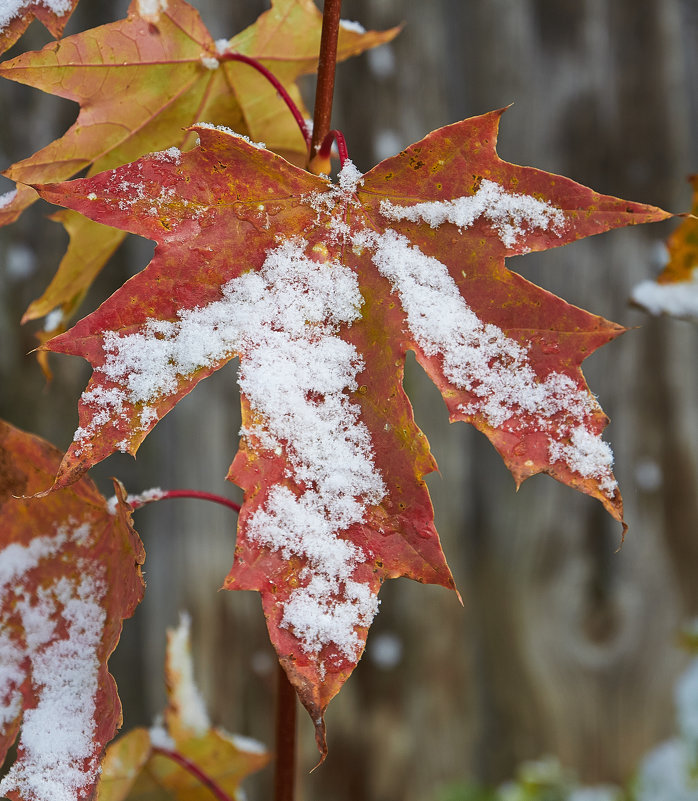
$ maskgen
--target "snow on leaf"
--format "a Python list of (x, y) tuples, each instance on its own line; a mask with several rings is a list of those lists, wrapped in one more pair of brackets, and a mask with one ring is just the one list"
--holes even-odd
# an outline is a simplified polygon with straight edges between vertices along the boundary
[(280, 660), (315, 722), (318, 745), (325, 754), (323, 712), (361, 656), (382, 580), (399, 576), (454, 587), (433, 523), (433, 511), (422, 477), (436, 467), (401, 385), (406, 350), (412, 350), (441, 391), (453, 420), (467, 420), (489, 436), (518, 482), (541, 471), (600, 500), (615, 518), (622, 521), (622, 502), (611, 471), (612, 453), (600, 436), (606, 420), (579, 369), (582, 359), (624, 329), (566, 303), (504, 268), (504, 256), (552, 247), (615, 227), (668, 217), (661, 210), (600, 195), (567, 179), (500, 161), (495, 151), (499, 111), (439, 129), (363, 176), (347, 161), (336, 184), (301, 170), (273, 154), (216, 128), (196, 126), (201, 144), (174, 164), (153, 156), (85, 180), (38, 188), (45, 198), (159, 242), (152, 262), (96, 311), (46, 347), (88, 358), (95, 372), (79, 404), (80, 427), (57, 476), (56, 486), (63, 486), (118, 448), (134, 453), (153, 425), (202, 379), (238, 355), (244, 428), (229, 477), (245, 489), (234, 562), (225, 587), (260, 591), (270, 634)]
[(96, 801), (120, 801), (142, 799), (154, 801), (176, 798), (185, 801), (206, 801), (213, 797), (210, 789), (174, 760), (159, 752), (158, 748), (180, 755), (191, 762), (231, 798), (242, 799), (240, 784), (246, 776), (261, 769), (270, 759), (263, 744), (251, 739), (229, 734), (211, 726), (200, 694), (194, 682), (190, 643), (190, 619), (182, 614), (178, 628), (168, 631), (165, 673), (169, 704), (165, 714), (165, 724), (150, 729), (136, 728), (112, 743), (107, 749), (97, 787)]
[(34, 18), (39, 19), (55, 38), (59, 38), (69, 18), (77, 4), (78, 0), (3, 0), (0, 4), (0, 55), (9, 49), (19, 38)]
[[(133, 160), (153, 150), (167, 153), (194, 145), (194, 137), (185, 131), (187, 126), (201, 121), (224, 125), (298, 162), (305, 162), (305, 141), (275, 88), (253, 68), (240, 62), (219, 60), (225, 50), (257, 59), (275, 74), (300, 107), (304, 108), (296, 82), (300, 76), (316, 71), (322, 16), (312, 0), (277, 0), (254, 24), (231, 39), (214, 41), (196, 12), (185, 0), (163, 2), (133, 0), (127, 18), (71, 36), (38, 52), (26, 53), (0, 65), (1, 76), (80, 103), (81, 110), (73, 126), (61, 137), (32, 156), (11, 166), (4, 175), (22, 184), (64, 180), (87, 168), (89, 175)], [(71, 244), (49, 288), (27, 311), (23, 320), (37, 319), (59, 305), (74, 307), (125, 235), (82, 220), (69, 211), (59, 217), (71, 235)], [(338, 48), (339, 61), (394, 38), (398, 28), (382, 32), (341, 32)], [(0, 225), (11, 223), (36, 199), (36, 193), (22, 185), (15, 196), (0, 204)], [(138, 98), (138, 102), (124, 102), (124, 97)]]
[(144, 558), (141, 542), (132, 527), (123, 489), (116, 481), (117, 504), (113, 515), (109, 513), (105, 500), (86, 477), (69, 488), (43, 498), (24, 497), (43, 490), (61, 461), (61, 454), (45, 442), (0, 422), (0, 512), (2, 536), (0, 558), (0, 761), (18, 737), (18, 757), (0, 783), (0, 794), (16, 801), (75, 801), (92, 796), (102, 752), (120, 724), (120, 703), (106, 663), (119, 638), (123, 619), (132, 614), (144, 591), (140, 568)]
[(656, 281), (645, 281), (633, 288), (632, 301), (654, 315), (664, 314), (693, 321), (698, 321), (698, 174), (690, 177), (694, 193), (692, 215), (686, 217), (667, 241), (669, 259)]

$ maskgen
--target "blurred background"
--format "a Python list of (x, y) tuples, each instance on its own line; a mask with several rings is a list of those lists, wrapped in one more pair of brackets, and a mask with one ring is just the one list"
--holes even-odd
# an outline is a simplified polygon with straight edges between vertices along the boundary
[[(673, 686), (690, 658), (679, 645), (679, 629), (698, 612), (698, 326), (666, 318), (653, 319), (627, 305), (632, 286), (657, 274), (663, 259), (662, 243), (677, 222), (607, 233), (560, 249), (509, 260), (509, 267), (569, 301), (634, 329), (584, 362), (588, 382), (612, 420), (605, 436), (613, 445), (630, 531), (620, 550), (621, 531), (596, 502), (540, 475), (515, 492), (513, 480), (486, 439), (463, 424), (449, 426), (443, 401), (411, 358), (405, 383), (442, 471), (428, 478), (442, 543), (465, 604), (443, 589), (400, 580), (387, 583), (363, 660), (327, 713), (329, 756), (323, 768), (307, 775), (317, 759), (310, 722), (301, 710), (300, 798), (310, 801), (438, 801), (449, 787), (471, 781), (494, 786), (514, 776), (521, 762), (551, 754), (584, 784), (624, 783), (643, 755), (674, 728)], [(687, 175), (698, 170), (698, 3), (687, 0), (344, 0), (343, 17), (376, 29), (405, 23), (396, 41), (339, 66), (334, 123), (345, 132), (351, 158), (362, 171), (442, 125), (513, 103), (502, 120), (498, 151), (505, 160), (562, 173), (599, 191), (681, 212), (691, 209)], [(163, 667), (165, 631), (185, 608), (192, 614), (195, 670), (216, 724), (272, 745), (274, 665), (257, 594), (218, 592), (232, 559), (236, 522), (226, 509), (195, 501), (168, 501), (137, 511), (134, 519), (146, 546), (147, 594), (110, 662), (124, 703), (126, 727), (149, 724), (164, 704)], [(37, 326), (19, 327), (21, 314), (50, 281), (67, 241), (61, 227), (44, 219), (50, 207), (36, 203), (15, 225), (0, 230), (0, 417), (66, 448), (77, 424), (76, 401), (90, 375), (88, 366), (77, 358), (51, 357), (54, 381), (47, 387), (31, 351)], [(205, 489), (239, 499), (238, 490), (224, 481), (238, 440), (239, 408), (233, 364), (205, 381), (156, 427), (134, 460), (117, 454), (92, 472), (103, 491), (111, 495), (109, 475), (121, 477), (131, 493), (151, 487)], [(75, 105), (5, 81), (0, 88), (0, 168), (29, 155), (65, 131), (77, 115)], [(193, 0), (215, 38), (233, 36), (269, 5), (264, 0)], [(97, 282), (81, 312), (90, 311), (148, 261), (153, 246), (130, 237)], [(83, 0), (67, 33), (124, 16), (128, 4), (120, 0)], [(36, 22), (9, 55), (42, 46), (49, 38)], [(247, 783), (250, 801), (269, 797), (270, 769)]]

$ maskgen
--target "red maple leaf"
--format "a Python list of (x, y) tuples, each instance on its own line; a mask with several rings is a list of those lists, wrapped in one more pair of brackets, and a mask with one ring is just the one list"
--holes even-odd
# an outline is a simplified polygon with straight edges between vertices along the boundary
[(121, 708), (114, 683), (106, 664), (120, 637), (122, 620), (132, 614), (144, 591), (140, 569), (145, 553), (132, 525), (122, 486), (115, 482), (116, 496), (109, 505), (87, 477), (72, 486), (42, 498), (25, 497), (41, 491), (53, 477), (63, 455), (47, 443), (0, 421), (0, 718), (0, 763), (20, 732), (17, 759), (0, 782), (0, 794), (16, 801), (51, 801), (58, 798), (84, 799), (91, 797), (98, 776), (101, 754), (121, 723)]
[(47, 345), (50, 350), (84, 356), (95, 370), (79, 405), (80, 427), (57, 475), (56, 486), (64, 486), (116, 449), (134, 453), (151, 428), (200, 380), (239, 354), (243, 421), (242, 440), (228, 476), (245, 489), (234, 562), (225, 587), (260, 591), (272, 641), (281, 661), (315, 723), (319, 748), (325, 753), (323, 711), (359, 660), (383, 579), (401, 576), (454, 587), (433, 524), (432, 508), (422, 476), (436, 467), (402, 387), (404, 357), (411, 349), (442, 392), (452, 420), (466, 420), (488, 435), (518, 482), (540, 471), (599, 499), (615, 518), (622, 521), (622, 502), (611, 471), (611, 452), (600, 436), (607, 420), (584, 381), (579, 364), (585, 357), (623, 331), (621, 327), (566, 303), (504, 268), (504, 257), (553, 247), (615, 227), (667, 218), (662, 210), (598, 194), (567, 179), (499, 160), (495, 149), (500, 110), (440, 129), (362, 176), (347, 161), (336, 184), (307, 173), (230, 132), (199, 125), (200, 146), (185, 154), (160, 153), (92, 178), (38, 188), (44, 198), (159, 242), (152, 262), (92, 314)]

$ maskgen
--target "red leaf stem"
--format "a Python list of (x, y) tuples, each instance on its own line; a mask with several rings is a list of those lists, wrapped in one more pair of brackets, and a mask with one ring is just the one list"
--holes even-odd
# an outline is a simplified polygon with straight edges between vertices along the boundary
[(238, 53), (226, 53), (221, 55), (221, 60), (236, 61), (244, 63), (254, 68), (268, 80), (274, 87), (279, 95), (284, 101), (292, 114), (303, 136), (309, 151), (311, 144), (311, 137), (305, 120), (301, 112), (287, 91), (275, 75), (262, 64), (254, 58)]
[(336, 142), (340, 163), (340, 168), (343, 167), (348, 158), (348, 151), (345, 138), (342, 132), (336, 129), (331, 129), (325, 137), (318, 151), (317, 156), (318, 161), (322, 159), (328, 162), (331, 157), (332, 145)]
[(241, 506), (233, 501), (216, 494), (202, 491), (190, 490), (169, 490), (155, 497), (134, 501), (131, 504), (133, 509), (137, 509), (151, 502), (168, 499), (179, 498), (192, 498), (205, 500), (221, 504), (230, 508), (236, 512), (240, 512)]
[(178, 752), (153, 745), (152, 752), (170, 759), (178, 764), (196, 778), (203, 784), (209, 788), (219, 801), (235, 801), (216, 782), (191, 761)]

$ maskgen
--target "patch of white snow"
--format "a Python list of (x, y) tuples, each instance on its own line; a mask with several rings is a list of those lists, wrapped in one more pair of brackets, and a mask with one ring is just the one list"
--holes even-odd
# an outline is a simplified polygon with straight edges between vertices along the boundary
[[(7, 591), (14, 595), (14, 607), (21, 619), (25, 643), (24, 649), (4, 634), (0, 638), (0, 697), (8, 700), (0, 708), (0, 720), (7, 722), (18, 713), (17, 682), (21, 679), (20, 666), (28, 661), (32, 687), (39, 700), (34, 708), (24, 710), (19, 746), (22, 756), (0, 782), (0, 794), (15, 793), (41, 801), (76, 801), (85, 787), (93, 784), (99, 769), (99, 761), (94, 752), (95, 720), (99, 665), (98, 654), (106, 613), (100, 604), (107, 586), (94, 575), (95, 565), (79, 559), (75, 567), (75, 577), (60, 577), (37, 587), (29, 574), (44, 559), (53, 559), (67, 540), (84, 544), (89, 534), (89, 524), (72, 521), (57, 527), (55, 534), (37, 537), (25, 546), (14, 542), (0, 553), (3, 577), (0, 587), (0, 602)], [(59, 623), (66, 633), (58, 637)]]
[(292, 480), (305, 488), (299, 495), (281, 484), (271, 487), (265, 503), (249, 521), (249, 537), (289, 558), (293, 554), (306, 560), (315, 577), (293, 592), (284, 610), (283, 624), (294, 631), (307, 651), (316, 652), (331, 642), (347, 657), (353, 657), (362, 644), (353, 627), (368, 625), (377, 610), (377, 601), (367, 585), (352, 580), (353, 569), (365, 558), (362, 550), (340, 536), (342, 531), (363, 520), (366, 506), (379, 503), (386, 490), (374, 463), (370, 436), (347, 392), (357, 389), (356, 376), (364, 365), (355, 347), (338, 336), (339, 327), (357, 320), (362, 300), (355, 274), (339, 262), (320, 262), (306, 256), (307, 242), (300, 239), (285, 242), (269, 252), (261, 269), (235, 278), (222, 288), (222, 298), (205, 306), (179, 312), (177, 321), (147, 320), (139, 332), (122, 336), (110, 331), (103, 336), (104, 364), (96, 369), (115, 386), (86, 392), (100, 425), (123, 413), (124, 402), (149, 404), (177, 389), (180, 378), (242, 352), (239, 385), (262, 422), (242, 432), (256, 447), (277, 452), (284, 447)]
[(139, 15), (148, 21), (154, 23), (158, 21), (161, 13), (167, 10), (168, 6), (168, 0), (137, 0), (136, 8)]
[(219, 62), (217, 58), (204, 54), (200, 55), (200, 61), (205, 68), (209, 70), (215, 70), (219, 67)]
[(690, 281), (666, 283), (658, 283), (650, 280), (639, 283), (632, 291), (632, 300), (653, 315), (667, 314), (675, 317), (694, 321), (698, 321), (698, 266), (693, 269)]
[(176, 629), (168, 631), (167, 662), (168, 671), (173, 672), (170, 676), (172, 683), (170, 690), (171, 700), (177, 710), (180, 724), (195, 736), (203, 736), (211, 726), (203, 698), (194, 680), (190, 641), (191, 619), (187, 613), (180, 613), (179, 625)]
[(201, 128), (217, 130), (245, 141), (249, 144), (258, 149), (266, 149), (266, 144), (262, 142), (255, 142), (245, 135), (239, 133), (223, 125), (216, 125), (204, 122), (198, 122), (194, 125)]
[[(15, 188), (1, 195), (0, 196), (0, 210), (10, 205), (14, 200), (17, 194), (17, 189)], [(2, 28), (2, 7), (0, 4), (0, 28)]]
[(358, 34), (366, 34), (366, 29), (359, 22), (341, 19), (339, 24), (341, 29)]
[(466, 303), (446, 266), (434, 258), (423, 253), (403, 236), (389, 230), (381, 236), (364, 234), (359, 237), (358, 245), (371, 247), (374, 251), (372, 258), (380, 272), (391, 281), (400, 298), (410, 331), (427, 356), (442, 356), (444, 374), (452, 384), (474, 396), (469, 405), (460, 407), (465, 414), (482, 414), (493, 427), (500, 427), (516, 414), (527, 413), (535, 416), (538, 429), (555, 434), (555, 439), (569, 437), (569, 444), (561, 445), (550, 439), (551, 459), (565, 461), (572, 470), (600, 479), (603, 489), (611, 493), (616, 486), (611, 473), (612, 457), (610, 448), (600, 437), (577, 424), (551, 423), (550, 418), (560, 412), (580, 422), (598, 409), (593, 399), (568, 376), (553, 372), (540, 381), (528, 360), (527, 349), (494, 325), (482, 323)]
[(471, 227), (478, 218), (485, 217), (491, 224), (506, 248), (513, 248), (527, 229), (551, 230), (559, 235), (565, 223), (565, 214), (553, 205), (527, 195), (508, 192), (495, 182), (483, 179), (476, 194), (448, 200), (418, 203), (410, 206), (396, 205), (385, 199), (380, 204), (381, 214), (394, 221), (407, 220), (413, 222), (424, 221), (435, 229), (445, 222), (451, 223), (462, 229)]

